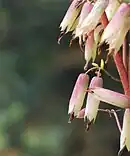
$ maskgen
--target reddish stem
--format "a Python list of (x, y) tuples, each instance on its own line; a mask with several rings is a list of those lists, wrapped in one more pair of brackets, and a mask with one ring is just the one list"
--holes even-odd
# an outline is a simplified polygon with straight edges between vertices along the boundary
[(123, 51), (122, 49), (123, 53), (123, 63), (128, 74), (128, 65), (127, 61), (128, 63), (127, 58), (127, 39), (125, 37), (123, 44)]
[(104, 13), (101, 17), (101, 21), (104, 28), (108, 25), (109, 22), (107, 16), (105, 12)]
[(129, 92), (129, 86), (127, 73), (123, 63), (122, 57), (119, 53), (118, 51), (115, 56), (114, 54), (114, 60), (119, 74), (122, 84), (125, 94), (127, 94), (128, 96)]
[[(129, 92), (129, 86), (127, 72), (124, 66), (122, 58), (119, 52), (117, 52), (116, 55), (113, 56), (117, 69), (121, 80), (122, 84), (125, 94), (130, 95)], [(101, 18), (101, 21), (104, 27), (105, 28), (108, 24), (109, 22), (105, 12), (104, 13)]]

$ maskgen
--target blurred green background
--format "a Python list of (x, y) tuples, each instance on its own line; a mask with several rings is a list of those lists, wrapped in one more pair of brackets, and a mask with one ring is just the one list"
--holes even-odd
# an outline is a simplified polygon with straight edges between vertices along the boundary
[[(57, 44), (57, 39), (60, 32), (59, 25), (69, 5), (69, 0), (0, 0), (0, 156), (87, 156), (85, 155), (92, 156), (116, 156), (119, 149), (119, 133), (114, 118), (110, 118), (108, 114), (100, 112), (95, 124), (90, 131), (86, 133), (84, 128), (84, 124), (82, 120), (74, 120), (71, 125), (67, 123), (68, 119), (67, 111), (68, 107), (68, 102), (76, 79), (79, 73), (83, 72), (84, 60), (76, 41), (75, 40), (71, 48), (68, 47), (70, 36), (68, 35), (63, 38), (60, 45)], [(104, 74), (104, 86), (120, 92), (122, 90), (120, 84), (110, 79)], [(112, 58), (106, 68), (115, 76), (118, 77)], [(101, 108), (114, 108), (105, 104), (101, 104)], [(119, 115), (122, 121), (122, 111)], [(90, 75), (91, 78), (94, 75)]]

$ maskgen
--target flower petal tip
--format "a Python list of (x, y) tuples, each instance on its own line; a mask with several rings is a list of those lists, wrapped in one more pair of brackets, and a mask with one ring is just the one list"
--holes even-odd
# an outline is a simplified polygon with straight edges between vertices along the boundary
[(90, 121), (87, 117), (87, 115), (84, 119), (85, 125), (85, 130), (88, 131), (89, 131), (91, 126), (94, 122), (94, 119), (93, 119)]
[(118, 152), (118, 156), (123, 156), (124, 151), (126, 148), (126, 146), (125, 146)]
[(68, 122), (69, 123), (73, 122), (71, 121), (74, 120), (74, 112), (70, 114)]

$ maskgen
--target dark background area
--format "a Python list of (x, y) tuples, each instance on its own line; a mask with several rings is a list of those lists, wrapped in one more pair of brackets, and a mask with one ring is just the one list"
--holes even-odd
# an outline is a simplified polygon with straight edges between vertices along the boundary
[[(67, 112), (69, 99), (76, 79), (79, 73), (83, 72), (84, 63), (83, 56), (75, 40), (71, 48), (68, 47), (70, 36), (68, 35), (63, 38), (60, 45), (57, 44), (57, 39), (60, 32), (59, 25), (69, 5), (69, 0), (0, 0), (0, 156), (70, 156), (98, 156), (116, 156), (119, 149), (119, 137), (120, 135), (114, 118), (110, 118), (108, 114), (101, 112), (99, 113), (95, 124), (89, 132), (85, 132), (83, 120), (74, 120), (72, 124), (68, 124), (68, 116)], [(105, 75), (103, 75), (104, 81), (104, 87), (120, 92), (122, 91), (121, 84), (112, 80)], [(112, 58), (111, 57), (106, 69), (116, 77), (118, 77)], [(113, 108), (102, 102), (101, 108)], [(122, 120), (123, 111), (118, 114)], [(94, 75), (93, 73), (90, 77)]]

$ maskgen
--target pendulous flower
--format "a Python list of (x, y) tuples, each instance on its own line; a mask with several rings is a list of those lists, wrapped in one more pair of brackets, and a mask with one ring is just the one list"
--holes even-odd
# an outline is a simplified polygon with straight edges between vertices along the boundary
[(87, 87), (88, 87), (89, 77), (87, 74), (83, 73), (82, 73), (79, 75), (73, 90), (69, 103), (69, 107), (68, 114), (70, 114), (70, 121), (73, 120), (74, 117), (77, 116), (77, 115), (81, 108), (83, 104), (86, 93)]
[(112, 91), (113, 90), (106, 89), (99, 87), (93, 87), (95, 88), (90, 88), (90, 93), (96, 98), (101, 101), (105, 102), (114, 106), (120, 107), (123, 108), (130, 108), (130, 100), (129, 96), (116, 92)]
[(105, 42), (109, 44), (109, 49), (111, 50), (115, 50), (116, 52), (119, 51), (119, 50), (122, 45), (124, 39), (126, 35), (130, 28), (130, 4), (122, 3), (115, 14), (112, 19), (107, 26), (104, 31), (101, 38), (101, 43), (100, 41), (101, 45), (104, 41)]
[(90, 62), (91, 57), (93, 62), (94, 62), (96, 57), (97, 44), (96, 43), (94, 39), (94, 32), (92, 31), (88, 36), (85, 43), (85, 51), (84, 56), (86, 61), (85, 68), (86, 70), (89, 60)]
[[(85, 121), (87, 125), (85, 126), (87, 126), (86, 129), (89, 130), (91, 124), (94, 123), (98, 112), (98, 108), (100, 103), (100, 100), (96, 98), (90, 93), (88, 93), (86, 104), (85, 112), (84, 117), (84, 121)], [(103, 87), (103, 79), (100, 77), (96, 76), (94, 77), (93, 77), (90, 83), (90, 84), (89, 88), (98, 87)]]
[(78, 23), (80, 12), (83, 5), (84, 4), (82, 4), (77, 7), (77, 5), (79, 2), (79, 0), (73, 0), (68, 10), (65, 15), (65, 16), (62, 21), (60, 25), (61, 31), (65, 33), (70, 32), (68, 31), (73, 31), (76, 27)]
[(124, 115), (123, 123), (123, 127), (121, 132), (120, 143), (120, 150), (118, 154), (119, 156), (122, 152), (122, 151), (126, 145), (127, 150), (130, 151), (130, 109), (126, 109)]
[(100, 19), (104, 12), (107, 6), (108, 6), (109, 0), (97, 0), (94, 5), (94, 6), (89, 14), (83, 21), (80, 27), (78, 33), (77, 31), (76, 36), (80, 36), (85, 34), (89, 34), (92, 30), (94, 30), (97, 25), (100, 21)]
[(80, 28), (82, 23), (84, 20), (89, 14), (93, 7), (92, 3), (88, 2), (84, 3), (84, 4), (81, 11), (79, 18), (78, 25), (76, 26), (76, 30), (74, 32), (75, 36), (78, 36), (76, 35), (79, 30), (79, 28)]

